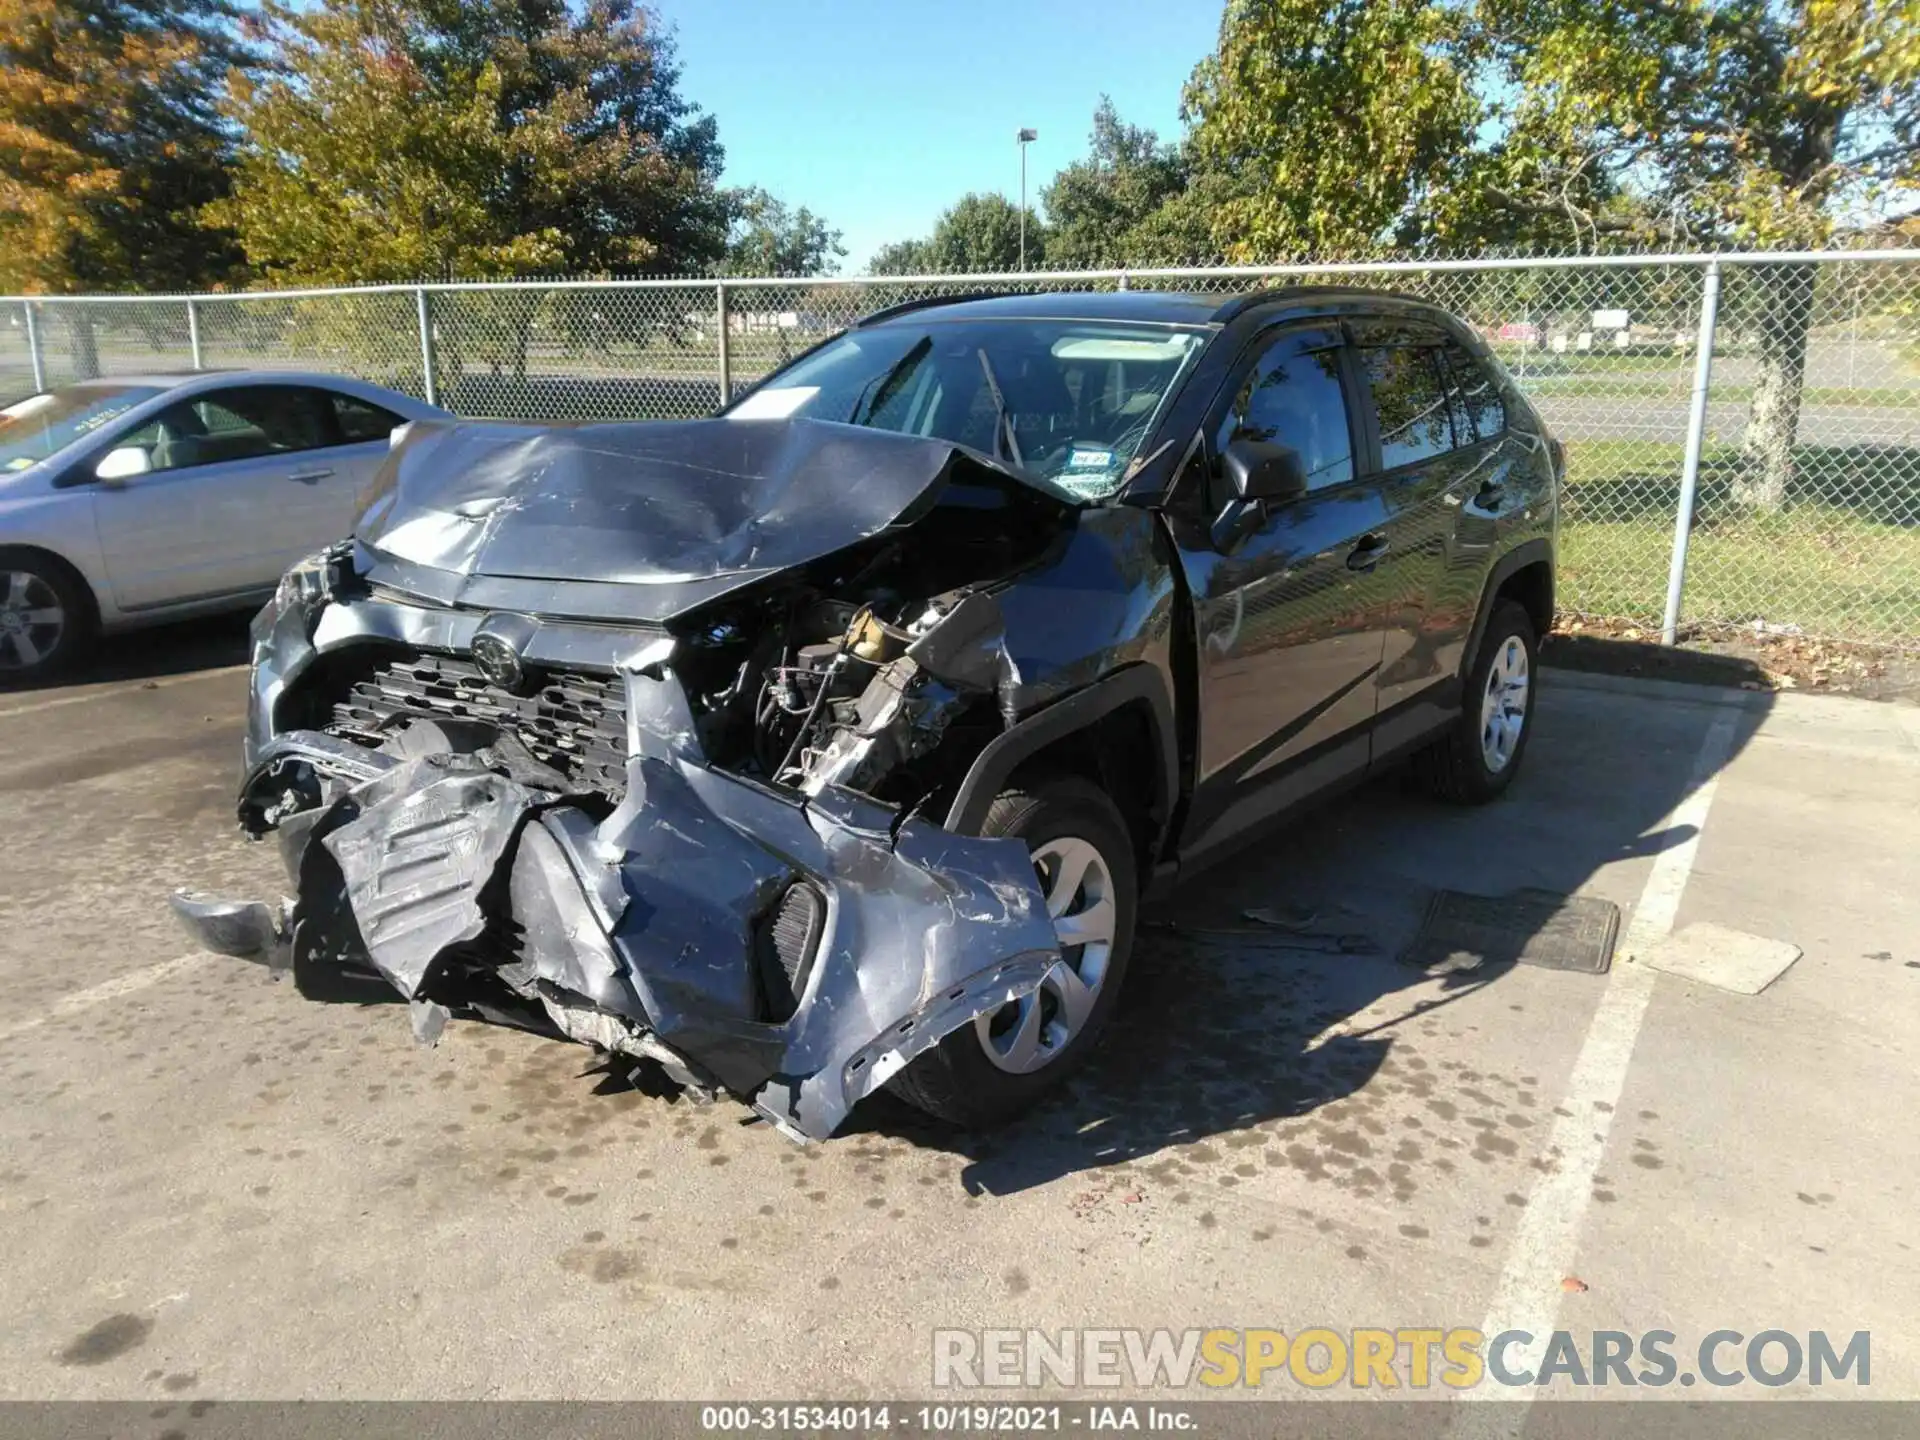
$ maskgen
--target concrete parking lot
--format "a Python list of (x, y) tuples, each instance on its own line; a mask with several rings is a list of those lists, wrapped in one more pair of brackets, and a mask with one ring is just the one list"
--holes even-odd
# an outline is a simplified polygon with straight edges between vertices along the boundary
[[(16, 1398), (887, 1396), (930, 1394), (934, 1327), (1451, 1326), (1675, 1331), (1683, 1350), (1711, 1330), (1872, 1333), (1871, 1396), (1920, 1398), (1920, 1258), (1912, 1225), (1920, 1120), (1913, 1098), (1920, 1023), (1920, 710), (1547, 673), (1527, 773), (1506, 800), (1480, 812), (1449, 811), (1382, 781), (1200, 879), (1148, 918), (1118, 1028), (1069, 1092), (1001, 1134), (956, 1137), (881, 1096), (832, 1144), (796, 1149), (731, 1103), (699, 1108), (594, 1074), (587, 1050), (469, 1024), (420, 1049), (398, 1004), (309, 1001), (251, 967), (192, 952), (164, 906), (175, 884), (277, 894), (275, 857), (233, 832), (230, 803), (244, 673), (183, 668), (232, 650), (219, 635), (206, 655), (142, 639), (82, 684), (0, 698), (0, 1311), (0, 1396)], [(1395, 960), (1435, 886), (1494, 894), (1526, 885), (1601, 896), (1623, 908), (1621, 958), (1607, 977), (1533, 967), (1432, 980)], [(1656, 973), (1627, 957), (1698, 921), (1793, 943), (1805, 955), (1758, 996)], [(1236, 935), (1248, 907), (1311, 908), (1318, 934)], [(1370, 954), (1319, 948), (1330, 934), (1364, 935)]]

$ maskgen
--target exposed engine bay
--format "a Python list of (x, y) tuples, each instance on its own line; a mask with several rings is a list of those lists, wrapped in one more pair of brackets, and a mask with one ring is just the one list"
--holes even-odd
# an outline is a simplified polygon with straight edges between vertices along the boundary
[(418, 426), (396, 452), (353, 541), (296, 568), (255, 624), (253, 702), (239, 819), (250, 836), (277, 838), (295, 893), (278, 905), (176, 895), (175, 909), (207, 947), (303, 974), (333, 969), (381, 976), (410, 1002), (423, 1040), (458, 1014), (557, 1033), (661, 1070), (695, 1097), (733, 1092), (792, 1137), (825, 1138), (856, 1101), (948, 1033), (1034, 989), (1061, 952), (1023, 844), (958, 834), (940, 824), (984, 748), (1016, 721), (1022, 676), (1007, 642), (1006, 587), (1059, 561), (1075, 535), (1073, 503), (939, 442), (797, 421), (598, 427)]

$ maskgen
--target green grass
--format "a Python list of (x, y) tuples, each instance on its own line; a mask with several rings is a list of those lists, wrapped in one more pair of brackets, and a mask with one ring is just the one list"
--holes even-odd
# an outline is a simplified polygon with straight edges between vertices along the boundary
[[(1583, 377), (1515, 377), (1525, 393), (1535, 398), (1551, 397), (1648, 399), (1684, 404), (1690, 395), (1692, 380), (1691, 370), (1673, 372), (1659, 379), (1632, 380), (1594, 379)], [(1920, 403), (1920, 388), (1809, 386), (1802, 391), (1804, 405), (1846, 405), (1908, 409)], [(1717, 402), (1747, 402), (1753, 397), (1752, 384), (1717, 384), (1712, 385), (1711, 398)]]
[[(1785, 507), (1774, 514), (1747, 510), (1731, 497), (1742, 463), (1732, 447), (1713, 447), (1703, 457), (1682, 614), (1686, 620), (1740, 623), (1757, 617), (1828, 637), (1912, 644), (1920, 639), (1920, 451), (1890, 447), (1806, 447), (1797, 453), (1797, 476)], [(1623, 441), (1572, 441), (1568, 449), (1568, 507), (1561, 534), (1561, 604), (1584, 612), (1656, 621), (1663, 606), (1683, 457), (1682, 446)]]

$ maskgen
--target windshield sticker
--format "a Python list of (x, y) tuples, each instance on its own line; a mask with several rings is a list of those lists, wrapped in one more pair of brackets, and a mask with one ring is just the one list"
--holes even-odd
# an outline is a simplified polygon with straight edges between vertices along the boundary
[(732, 420), (782, 419), (791, 417), (819, 393), (818, 386), (795, 386), (756, 391), (738, 402), (725, 418)]
[(1074, 444), (1068, 456), (1067, 469), (1071, 471), (1111, 470), (1115, 457), (1110, 449)]

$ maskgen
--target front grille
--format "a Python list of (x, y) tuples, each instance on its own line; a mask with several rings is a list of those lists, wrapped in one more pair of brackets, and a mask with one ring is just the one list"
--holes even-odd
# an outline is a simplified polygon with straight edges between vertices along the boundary
[(377, 746), (411, 718), (472, 722), (514, 735), (536, 759), (561, 771), (574, 786), (603, 794), (617, 803), (625, 795), (626, 735), (624, 683), (616, 676), (574, 671), (543, 671), (532, 693), (517, 695), (493, 684), (471, 661), (451, 656), (411, 654), (382, 663), (352, 683), (345, 697), (334, 706), (329, 732), (367, 746)]

